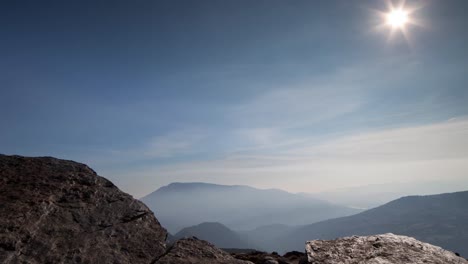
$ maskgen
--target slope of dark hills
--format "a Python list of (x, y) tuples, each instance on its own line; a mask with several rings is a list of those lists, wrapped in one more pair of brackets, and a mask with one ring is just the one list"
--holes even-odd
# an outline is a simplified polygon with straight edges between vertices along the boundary
[(228, 253), (220, 249), (205, 241), (194, 238), (187, 238), (176, 241), (166, 253), (156, 260), (156, 264), (196, 264), (200, 263), (207, 264), (251, 264), (253, 263), (235, 258)]
[(185, 228), (181, 230), (181, 231), (174, 235), (173, 239), (178, 239), (195, 236), (200, 239), (205, 240), (211, 243), (220, 248), (251, 248), (254, 246), (245, 240), (237, 233), (231, 230), (225, 226), (219, 223), (213, 222), (206, 222), (198, 225)]
[(284, 252), (280, 249), (282, 243), (278, 243), (282, 238), (297, 227), (293, 226), (289, 226), (280, 224), (274, 224), (270, 225), (262, 226), (256, 228), (252, 230), (244, 231), (238, 231), (243, 238), (251, 243), (255, 246), (260, 250), (263, 250), (268, 252), (279, 251)]
[(156, 212), (160, 221), (170, 232), (175, 233), (183, 228), (205, 222), (219, 222), (234, 230), (249, 230), (261, 226), (273, 224), (302, 225), (336, 217), (349, 215), (362, 211), (356, 209), (335, 205), (318, 199), (290, 193), (275, 189), (262, 190), (246, 186), (231, 186), (201, 183), (173, 183), (141, 198), (152, 210)]
[(443, 248), (457, 252), (468, 257), (468, 191), (426, 196), (411, 196), (398, 199), (376, 208), (351, 216), (328, 220), (297, 228), (278, 238), (284, 246), (281, 250), (303, 249), (304, 241), (314, 239), (333, 239), (339, 237), (355, 235), (367, 235), (387, 233), (391, 233), (410, 236), (422, 241), (443, 247)]

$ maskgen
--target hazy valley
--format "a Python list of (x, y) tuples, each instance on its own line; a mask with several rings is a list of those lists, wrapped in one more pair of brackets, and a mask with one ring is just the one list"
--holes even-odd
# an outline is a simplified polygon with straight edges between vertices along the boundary
[(170, 232), (175, 233), (186, 227), (195, 225), (205, 222), (219, 222), (234, 230), (250, 230), (262, 226), (275, 224), (294, 225), (304, 225), (332, 218), (354, 214), (362, 210), (334, 204), (315, 198), (299, 194), (295, 194), (276, 189), (261, 190), (247, 186), (233, 186), (202, 183), (171, 183), (140, 199), (154, 211), (158, 213), (160, 221)]
[(174, 239), (193, 236), (206, 240), (222, 248), (235, 248), (254, 249), (284, 253), (293, 250), (301, 251), (306, 240), (315, 239), (332, 239), (345, 236), (390, 233), (405, 235), (467, 255), (468, 250), (465, 246), (468, 242), (468, 191), (435, 195), (402, 197), (374, 208), (363, 211), (330, 203), (305, 194), (294, 194), (279, 190), (261, 190), (246, 186), (227, 186), (203, 183), (174, 183), (161, 188), (142, 199), (157, 215), (163, 225), (167, 226)]

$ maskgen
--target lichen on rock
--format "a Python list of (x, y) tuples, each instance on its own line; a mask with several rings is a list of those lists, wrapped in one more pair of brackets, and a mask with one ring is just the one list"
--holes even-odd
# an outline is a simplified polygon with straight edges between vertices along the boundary
[(340, 238), (335, 240), (315, 240), (306, 242), (306, 250), (309, 263), (316, 264), (390, 264), (396, 263), (421, 264), (425, 263), (438, 264), (449, 264), (447, 263), (467, 264), (468, 261), (458, 256), (454, 253), (433, 245), (419, 241), (411, 237), (396, 235), (389, 233), (388, 234), (365, 236), (356, 236)]

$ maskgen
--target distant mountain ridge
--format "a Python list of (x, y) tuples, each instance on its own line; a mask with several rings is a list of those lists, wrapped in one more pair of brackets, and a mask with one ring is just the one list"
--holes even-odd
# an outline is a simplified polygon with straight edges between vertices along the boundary
[[(277, 251), (281, 253), (294, 250), (301, 251), (304, 246), (304, 242), (313, 239), (329, 239), (357, 235), (374, 235), (392, 232), (396, 234), (414, 237), (419, 240), (445, 248), (459, 253), (463, 256), (468, 256), (468, 217), (468, 191), (425, 196), (408, 196), (397, 199), (386, 204), (354, 215), (322, 221), (313, 224), (298, 226), (291, 226), (276, 224), (262, 226), (246, 231), (237, 231), (238, 237), (231, 234), (224, 236), (229, 239), (240, 237), (249, 243), (249, 247), (268, 251)], [(216, 244), (212, 234), (217, 232), (208, 225), (203, 229), (197, 229), (196, 235)]]
[(422, 182), (393, 182), (381, 184), (375, 184), (358, 186), (338, 189), (323, 192), (311, 193), (302, 193), (305, 195), (328, 201), (334, 203), (357, 208), (363, 208), (370, 209), (400, 198), (407, 196), (411, 196), (415, 194), (424, 195), (431, 195), (464, 191), (468, 189), (467, 181), (457, 180), (452, 180), (445, 179), (443, 180), (430, 180)]
[(414, 237), (419, 240), (445, 248), (460, 253), (464, 256), (468, 256), (468, 191), (461, 192), (422, 196), (411, 196), (403, 197), (380, 206), (355, 215), (328, 220), (292, 229), (284, 235), (277, 238), (284, 246), (282, 250), (302, 249), (305, 240), (318, 239), (332, 239), (345, 236), (381, 234), (389, 232)]
[(275, 224), (296, 225), (309, 224), (323, 220), (357, 213), (363, 210), (332, 204), (319, 199), (291, 193), (276, 189), (268, 189), (264, 190), (242, 185), (223, 185), (195, 182), (197, 183), (173, 183), (160, 188), (141, 199), (146, 204), (157, 214), (160, 221), (171, 233), (175, 233), (186, 227), (197, 225), (204, 222), (219, 222), (234, 230), (250, 230), (260, 226)]

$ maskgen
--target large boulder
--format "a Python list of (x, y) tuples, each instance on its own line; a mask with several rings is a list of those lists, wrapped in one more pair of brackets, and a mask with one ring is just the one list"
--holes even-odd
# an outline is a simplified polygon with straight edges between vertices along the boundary
[(91, 169), (84, 164), (47, 157), (33, 158), (0, 155), (0, 263), (146, 263), (150, 263), (165, 252), (165, 240), (167, 233), (149, 209), (142, 203), (121, 191), (109, 181), (99, 176)]
[(252, 262), (240, 260), (234, 258), (226, 252), (215, 247), (211, 244), (205, 241), (194, 238), (187, 238), (178, 240), (161, 258), (157, 259), (156, 263), (161, 264), (196, 264), (200, 263), (209, 264), (252, 264)]
[(448, 263), (467, 264), (468, 261), (458, 256), (454, 253), (433, 245), (422, 242), (410, 237), (396, 235), (389, 233), (388, 234), (368, 236), (356, 236), (340, 238), (335, 240), (315, 240), (306, 242), (306, 250), (309, 263), (318, 264), (383, 264), (398, 263), (425, 264), (429, 263), (434, 264), (446, 264)]

